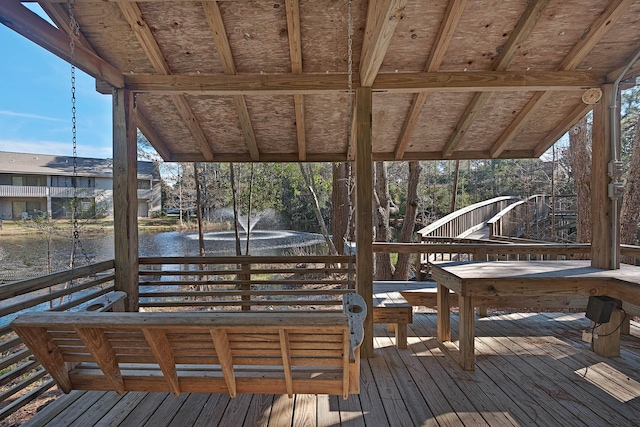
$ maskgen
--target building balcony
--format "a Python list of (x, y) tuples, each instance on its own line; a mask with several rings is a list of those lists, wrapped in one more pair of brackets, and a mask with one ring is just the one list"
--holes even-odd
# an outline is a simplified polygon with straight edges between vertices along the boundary
[(0, 185), (0, 197), (35, 197), (42, 198), (47, 197), (47, 187), (43, 186), (22, 186), (4, 185)]

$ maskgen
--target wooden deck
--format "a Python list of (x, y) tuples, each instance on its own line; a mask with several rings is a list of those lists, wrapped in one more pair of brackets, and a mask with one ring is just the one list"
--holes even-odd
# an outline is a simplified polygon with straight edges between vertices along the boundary
[[(409, 325), (408, 349), (398, 350), (383, 325), (376, 325), (376, 358), (362, 361), (362, 393), (345, 401), (341, 397), (321, 395), (296, 395), (293, 399), (278, 395), (240, 395), (234, 399), (219, 394), (183, 394), (178, 397), (164, 393), (130, 393), (120, 396), (112, 392), (73, 392), (45, 408), (25, 425), (32, 426), (289, 426), (509, 426), (517, 425), (530, 426), (640, 426), (640, 325), (632, 321), (631, 336), (622, 336), (622, 357), (607, 359), (590, 352), (588, 343), (581, 341), (581, 330), (589, 325), (583, 313), (545, 313), (495, 314), (477, 320), (476, 350), (477, 370), (472, 372), (463, 371), (436, 341), (436, 314), (415, 314), (413, 324)], [(455, 314), (451, 319), (454, 339), (458, 324)]]

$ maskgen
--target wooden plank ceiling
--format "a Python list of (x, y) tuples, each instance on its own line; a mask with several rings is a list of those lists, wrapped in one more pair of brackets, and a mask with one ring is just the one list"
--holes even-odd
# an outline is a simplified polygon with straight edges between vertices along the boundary
[[(581, 100), (585, 90), (615, 80), (640, 47), (640, 0), (339, 0), (244, 0), (212, 1), (162, 0), (75, 0), (74, 14), (81, 30), (74, 56), (77, 66), (96, 77), (98, 89), (106, 93), (114, 86), (135, 91), (138, 126), (166, 161), (341, 161), (353, 159), (353, 99), (349, 92), (348, 62), (352, 61), (352, 88), (373, 87), (373, 128), (372, 155), (375, 160), (397, 160), (538, 157), (592, 107)], [(69, 60), (69, 8), (66, 0), (43, 0), (38, 2), (58, 28), (31, 12), (19, 0), (3, 0), (0, 6), (0, 21), (61, 57)], [(348, 33), (350, 14), (352, 18), (351, 58)], [(625, 78), (635, 77), (640, 71), (636, 65)]]

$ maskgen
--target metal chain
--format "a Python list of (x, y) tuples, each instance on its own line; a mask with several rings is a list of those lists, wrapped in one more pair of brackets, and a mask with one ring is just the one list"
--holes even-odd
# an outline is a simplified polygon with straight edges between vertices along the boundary
[[(351, 138), (353, 122), (354, 95), (353, 90), (353, 52), (352, 48), (353, 40), (353, 21), (352, 0), (348, 0), (348, 124), (349, 122), (347, 140)], [(348, 170), (348, 180), (347, 184), (348, 188), (348, 207), (349, 205), (348, 219), (346, 232), (343, 240), (347, 241), (351, 234), (351, 230), (355, 208), (351, 202), (352, 198), (351, 195), (354, 188), (352, 177), (352, 170), (351, 166)]]
[(75, 0), (67, 0), (67, 4), (69, 9), (70, 20), (69, 24), (71, 75), (71, 102), (72, 106), (71, 110), (72, 120), (73, 171), (72, 182), (73, 194), (72, 211), (73, 233), (73, 246), (71, 254), (71, 269), (73, 270), (75, 266), (77, 249), (79, 248), (86, 261), (90, 265), (90, 260), (88, 255), (83, 247), (80, 239), (78, 185), (77, 143), (77, 125), (76, 92), (76, 81), (75, 74), (76, 70), (75, 59), (75, 44), (79, 37), (79, 25), (75, 18)]

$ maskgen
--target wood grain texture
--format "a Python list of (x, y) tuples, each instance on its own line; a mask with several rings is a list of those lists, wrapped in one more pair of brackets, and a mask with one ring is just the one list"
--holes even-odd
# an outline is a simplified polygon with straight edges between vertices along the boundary
[(356, 288), (358, 292), (364, 299), (367, 305), (367, 316), (365, 320), (365, 336), (361, 351), (363, 357), (373, 357), (373, 316), (372, 293), (373, 262), (372, 241), (372, 190), (371, 134), (372, 104), (372, 93), (371, 88), (358, 88), (356, 95), (356, 191), (356, 246), (357, 250), (356, 275)]

